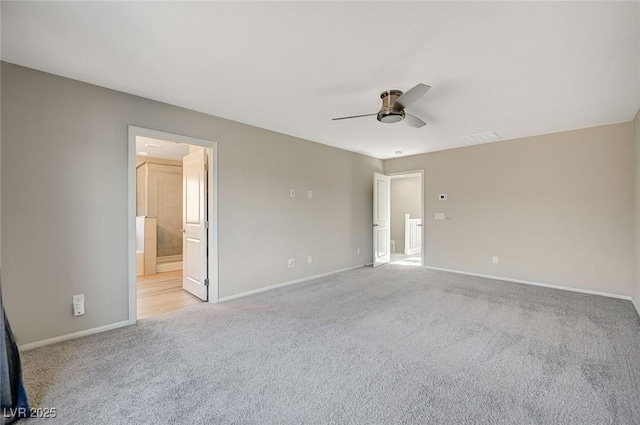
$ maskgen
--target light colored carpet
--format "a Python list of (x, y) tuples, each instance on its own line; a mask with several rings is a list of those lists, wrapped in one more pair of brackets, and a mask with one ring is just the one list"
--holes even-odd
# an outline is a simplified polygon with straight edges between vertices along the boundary
[(510, 424), (640, 424), (640, 320), (630, 302), (447, 273), (420, 268), (389, 265), (378, 269), (363, 268), (217, 305), (202, 304), (162, 316), (141, 320), (138, 325), (24, 352), (25, 381), (34, 405), (57, 408), (58, 418), (45, 423), (82, 424)]

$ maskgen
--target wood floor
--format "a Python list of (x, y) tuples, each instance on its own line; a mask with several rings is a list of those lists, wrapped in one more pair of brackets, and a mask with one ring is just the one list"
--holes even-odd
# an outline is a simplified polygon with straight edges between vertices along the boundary
[(191, 305), (201, 303), (201, 300), (182, 289), (182, 271), (178, 270), (145, 276), (138, 276), (137, 281), (137, 319), (155, 316), (179, 309)]

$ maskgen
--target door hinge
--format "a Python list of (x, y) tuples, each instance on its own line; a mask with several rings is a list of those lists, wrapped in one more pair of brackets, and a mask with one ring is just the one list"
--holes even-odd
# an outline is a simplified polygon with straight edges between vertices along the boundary
[(204, 284), (207, 288), (209, 285), (209, 279), (207, 279), (209, 278), (205, 279)]
[(209, 227), (209, 222), (207, 221), (205, 221), (204, 225), (207, 230)]

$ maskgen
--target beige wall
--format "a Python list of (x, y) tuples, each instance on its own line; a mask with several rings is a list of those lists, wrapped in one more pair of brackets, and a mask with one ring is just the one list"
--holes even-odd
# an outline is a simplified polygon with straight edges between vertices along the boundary
[[(1, 141), (2, 139), (2, 131), (1, 120), (2, 122), (1, 101), (0, 103), (0, 224), (1, 222), (1, 178), (2, 173), (1, 170), (1, 157), (2, 145)], [(1, 277), (2, 273), (1, 272), (2, 268), (1, 255), (1, 243), (0, 246), (0, 290), (1, 288)], [(1, 89), (2, 85), (1, 83), (2, 79), (1, 66), (0, 67), (0, 100), (2, 97), (2, 91)], [(1, 21), (1, 11), (2, 7), (0, 3), (0, 23)], [(1, 225), (0, 227), (0, 241), (1, 239)], [(0, 38), (0, 47), (1, 45), (1, 36)], [(0, 35), (2, 33), (0, 27)], [(1, 47), (0, 50), (1, 53)]]
[[(372, 172), (382, 172), (382, 161), (346, 151), (149, 100), (9, 64), (2, 63), (2, 229), (3, 281), (6, 309), (20, 345), (127, 320), (128, 309), (127, 288), (127, 150), (128, 124), (217, 142), (219, 146), (219, 266), (220, 298), (268, 286), (371, 262)], [(74, 318), (71, 313), (71, 296), (85, 293), (86, 315)], [(313, 199), (288, 197), (290, 188), (301, 194), (313, 189)], [(297, 267), (288, 269), (288, 258), (297, 258)], [(313, 264), (307, 265), (306, 256), (313, 255)]]
[(410, 178), (391, 178), (391, 239), (395, 241), (395, 251), (403, 254), (405, 245), (404, 241), (405, 237), (405, 218), (404, 214), (411, 214), (411, 218), (421, 218), (421, 203), (420, 190), (421, 182), (419, 177), (414, 177)]
[(635, 275), (633, 293), (633, 297), (634, 303), (640, 315), (640, 109), (635, 116), (634, 125), (634, 137), (635, 159), (635, 173), (633, 199), (634, 197), (635, 244), (634, 257)]
[[(634, 265), (633, 248), (633, 126), (631, 122), (444, 151), (385, 161), (385, 173), (416, 169), (425, 169), (425, 265), (442, 268), (598, 291), (627, 296), (631, 295)], [(448, 220), (434, 221), (434, 212), (444, 212)], [(438, 193), (448, 193), (448, 201), (438, 202)], [(492, 264), (492, 256), (499, 256), (499, 264)]]

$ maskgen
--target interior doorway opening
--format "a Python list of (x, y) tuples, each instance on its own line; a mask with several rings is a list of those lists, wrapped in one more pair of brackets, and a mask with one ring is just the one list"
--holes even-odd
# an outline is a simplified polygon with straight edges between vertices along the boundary
[(424, 210), (424, 198), (423, 187), (424, 171), (420, 170), (386, 175), (374, 173), (373, 178), (373, 267), (377, 267), (389, 263), (406, 266), (422, 266), (424, 262), (424, 228), (423, 224)]
[(422, 173), (404, 173), (390, 176), (390, 251), (391, 255), (390, 262), (397, 265), (416, 266), (422, 266), (423, 213), (422, 208)]
[(215, 303), (218, 299), (217, 272), (217, 145), (213, 142), (130, 126), (129, 131), (129, 211), (130, 221), (129, 322), (134, 324), (137, 319), (159, 315), (205, 301)]

